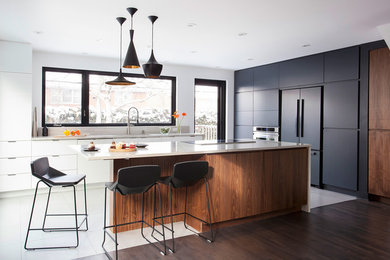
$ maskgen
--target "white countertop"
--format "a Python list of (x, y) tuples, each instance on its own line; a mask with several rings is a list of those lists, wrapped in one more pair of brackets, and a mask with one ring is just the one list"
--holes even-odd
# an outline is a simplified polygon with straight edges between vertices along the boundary
[(137, 151), (131, 152), (109, 152), (110, 144), (104, 144), (96, 145), (100, 150), (96, 152), (86, 152), (82, 151), (82, 147), (79, 145), (72, 145), (71, 147), (80, 153), (85, 158), (88, 160), (101, 160), (124, 159), (131, 158), (154, 157), (167, 156), (186, 155), (203, 154), (224, 153), (233, 152), (254, 151), (265, 150), (288, 149), (300, 148), (304, 147), (308, 148), (311, 145), (286, 142), (279, 142), (258, 140), (253, 143), (216, 144), (210, 144), (204, 145), (192, 144), (184, 142), (144, 142), (149, 145), (145, 148), (138, 148)]
[(91, 135), (69, 136), (62, 135), (58, 136), (48, 136), (32, 137), (32, 141), (58, 140), (79, 140), (100, 139), (121, 139), (142, 138), (152, 138), (165, 137), (196, 136), (204, 136), (204, 134), (194, 133), (171, 133), (167, 134), (142, 134), (120, 135), (111, 135), (107, 134), (101, 135)]

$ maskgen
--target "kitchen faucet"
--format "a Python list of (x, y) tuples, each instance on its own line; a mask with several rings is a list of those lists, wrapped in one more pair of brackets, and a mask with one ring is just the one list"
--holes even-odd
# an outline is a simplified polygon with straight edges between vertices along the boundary
[(128, 109), (127, 120), (127, 133), (129, 136), (131, 132), (130, 131), (130, 126), (134, 126), (134, 124), (130, 124), (130, 111), (133, 109), (135, 109), (137, 114), (136, 115), (136, 124), (140, 123), (139, 122), (139, 112), (137, 108), (135, 107), (131, 107)]

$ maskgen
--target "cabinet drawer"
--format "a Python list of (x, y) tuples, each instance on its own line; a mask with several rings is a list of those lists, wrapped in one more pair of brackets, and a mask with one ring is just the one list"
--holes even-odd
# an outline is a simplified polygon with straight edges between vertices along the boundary
[(30, 157), (24, 157), (22, 158), (18, 158), (10, 159), (6, 158), (0, 159), (0, 175), (14, 174), (19, 173), (30, 173), (31, 169), (30, 165), (31, 159)]
[(31, 156), (31, 141), (8, 141), (6, 142), (0, 142), (0, 158), (19, 157), (26, 157)]
[(17, 190), (30, 189), (31, 187), (31, 177), (32, 175), (28, 173), (24, 174), (4, 175), (0, 175), (0, 192)]
[[(58, 170), (62, 171), (69, 170), (73, 170), (77, 169), (77, 155), (55, 155), (53, 156), (47, 156), (48, 158), (50, 167), (52, 167)], [(41, 157), (33, 157), (33, 160), (40, 158)]]
[(50, 140), (48, 141), (33, 141), (32, 144), (32, 156), (36, 156), (57, 155), (63, 155), (76, 154), (76, 151), (69, 147), (71, 145), (77, 145), (77, 140)]

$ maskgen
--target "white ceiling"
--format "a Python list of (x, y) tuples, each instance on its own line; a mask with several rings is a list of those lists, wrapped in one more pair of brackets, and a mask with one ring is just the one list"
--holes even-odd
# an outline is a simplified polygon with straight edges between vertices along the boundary
[[(155, 15), (160, 16), (155, 25), (155, 56), (160, 63), (193, 65), (213, 68), (240, 69), (330, 50), (382, 39), (376, 28), (380, 24), (390, 23), (390, 0), (243, 0), (239, 1), (225, 0), (135, 0), (131, 1), (119, 0), (0, 0), (0, 39), (13, 41), (30, 42), (35, 50), (117, 58), (119, 45), (119, 25), (115, 18), (119, 16), (130, 17), (126, 10), (127, 7), (135, 7), (139, 9), (134, 18), (135, 44), (139, 59), (145, 62), (150, 56), (151, 25), (146, 16)], [(124, 55), (129, 41), (128, 31), (130, 24), (128, 19), (124, 25)], [(188, 27), (189, 23), (196, 23), (195, 27)], [(247, 33), (247, 36), (238, 36), (239, 33)], [(303, 48), (306, 43), (309, 47)]]

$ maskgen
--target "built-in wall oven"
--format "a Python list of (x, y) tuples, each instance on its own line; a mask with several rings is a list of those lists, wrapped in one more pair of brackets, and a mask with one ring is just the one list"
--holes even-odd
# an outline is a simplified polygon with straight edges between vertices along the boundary
[(279, 141), (279, 127), (258, 126), (257, 126), (253, 127), (253, 139), (267, 140), (270, 141)]

